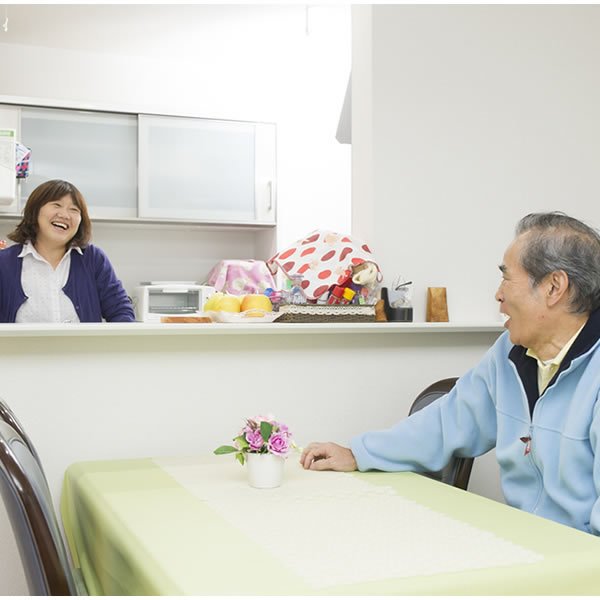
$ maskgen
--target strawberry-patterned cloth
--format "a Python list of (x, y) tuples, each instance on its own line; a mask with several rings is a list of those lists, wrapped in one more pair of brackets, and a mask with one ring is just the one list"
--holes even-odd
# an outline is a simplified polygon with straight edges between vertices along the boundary
[(302, 286), (305, 296), (310, 300), (316, 300), (328, 291), (331, 286), (342, 284), (351, 274), (351, 267), (366, 262), (374, 263), (377, 267), (378, 273), (378, 281), (381, 281), (381, 273), (367, 244), (354, 239), (350, 236), (325, 230), (315, 230), (289, 247), (279, 252), (267, 261), (267, 265), (274, 275), (279, 267), (289, 278), (295, 275), (302, 276)]
[(208, 276), (207, 283), (212, 286), (217, 290), (237, 295), (256, 293), (262, 293), (268, 288), (275, 289), (275, 283), (272, 275), (264, 261), (254, 260), (241, 260), (224, 260), (219, 262), (210, 272)]

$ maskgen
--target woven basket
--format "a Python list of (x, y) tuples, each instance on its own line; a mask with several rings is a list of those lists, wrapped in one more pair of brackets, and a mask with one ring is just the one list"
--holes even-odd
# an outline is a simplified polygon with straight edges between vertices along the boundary
[(375, 322), (375, 307), (368, 305), (282, 305), (278, 311), (282, 314), (274, 321), (280, 323), (317, 323), (321, 322), (325, 323), (348, 322)]

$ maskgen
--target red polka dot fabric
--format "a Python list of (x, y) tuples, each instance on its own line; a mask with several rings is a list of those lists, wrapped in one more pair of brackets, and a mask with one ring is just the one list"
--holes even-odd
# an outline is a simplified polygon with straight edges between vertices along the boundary
[(308, 300), (316, 300), (328, 291), (330, 286), (339, 284), (349, 275), (351, 266), (360, 264), (364, 262), (376, 262), (367, 244), (357, 240), (348, 235), (322, 230), (316, 230), (273, 256), (266, 264), (274, 275), (279, 268), (289, 277), (300, 274), (303, 278), (302, 287)]

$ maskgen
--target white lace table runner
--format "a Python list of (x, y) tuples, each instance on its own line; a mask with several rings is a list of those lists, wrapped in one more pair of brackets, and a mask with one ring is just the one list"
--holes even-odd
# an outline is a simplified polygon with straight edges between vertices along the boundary
[(166, 460), (155, 460), (157, 464), (182, 486), (209, 505), (213, 510), (315, 588), (395, 578), (438, 574), (535, 562), (542, 560), (542, 556), (492, 534), (449, 517), (397, 495), (391, 487), (374, 485), (344, 473), (305, 471), (295, 464), (286, 463), (286, 479), (280, 488), (265, 490), (250, 488), (245, 480), (245, 469), (238, 464), (175, 464)]

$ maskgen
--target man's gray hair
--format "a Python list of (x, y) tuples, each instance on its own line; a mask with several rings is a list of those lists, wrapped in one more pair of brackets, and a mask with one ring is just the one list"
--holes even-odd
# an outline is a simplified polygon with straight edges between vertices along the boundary
[(520, 220), (516, 228), (516, 236), (529, 232), (520, 256), (521, 264), (530, 276), (533, 286), (538, 285), (546, 275), (555, 271), (562, 270), (568, 274), (569, 283), (570, 310), (574, 313), (588, 313), (600, 307), (600, 236), (597, 230), (561, 212), (529, 214)]

